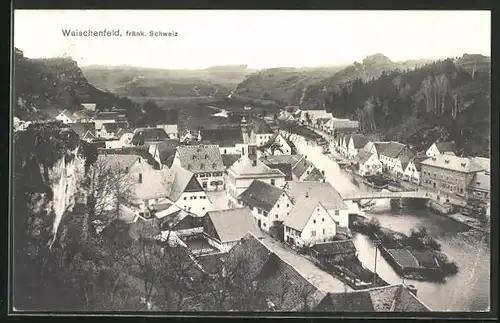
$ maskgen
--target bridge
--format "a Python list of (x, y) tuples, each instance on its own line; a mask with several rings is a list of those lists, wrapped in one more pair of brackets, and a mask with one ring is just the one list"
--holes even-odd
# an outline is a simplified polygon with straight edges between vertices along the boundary
[(352, 191), (345, 192), (340, 192), (340, 194), (344, 200), (357, 200), (388, 199), (399, 199), (403, 198), (422, 199), (427, 199), (431, 198), (430, 194), (426, 192), (422, 191), (416, 191), (386, 192), (374, 192)]

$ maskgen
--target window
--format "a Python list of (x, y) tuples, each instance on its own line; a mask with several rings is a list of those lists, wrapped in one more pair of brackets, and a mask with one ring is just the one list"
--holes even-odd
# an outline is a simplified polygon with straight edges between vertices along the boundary
[(287, 204), (287, 209), (289, 206), (289, 204)]
[(266, 223), (263, 223), (263, 227), (267, 227)]
[(194, 199), (194, 196), (192, 196), (191, 195), (190, 200)]
[(262, 214), (262, 210), (260, 209), (258, 209), (258, 214)]
[(271, 185), (275, 185), (275, 180), (273, 179), (271, 179)]
[(338, 216), (339, 214), (339, 210), (335, 210), (335, 215)]
[(207, 188), (207, 182), (203, 182), (202, 185), (202, 186), (204, 189)]
[(323, 235), (327, 234), (326, 233), (326, 229), (323, 229)]
[(188, 198), (186, 197), (182, 198), (185, 200)]
[(314, 231), (311, 231), (311, 236), (314, 236), (312, 237), (316, 236), (316, 231), (312, 230)]
[(276, 214), (275, 217), (276, 219), (279, 218), (278, 214)]
[(268, 212), (264, 211), (263, 214), (266, 218), (268, 216)]
[(193, 199), (197, 199), (197, 196), (193, 196)]
[[(279, 206), (281, 205), (277, 204), (277, 208), (281, 207)], [(479, 183), (478, 182), (478, 184), (479, 184)]]
[(313, 220), (313, 223), (316, 223), (316, 220)]
[(322, 222), (324, 222), (324, 218), (322, 218)]
[(205, 210), (207, 208), (203, 207), (202, 206), (202, 210)]
[(224, 154), (227, 154), (227, 149), (224, 149)]

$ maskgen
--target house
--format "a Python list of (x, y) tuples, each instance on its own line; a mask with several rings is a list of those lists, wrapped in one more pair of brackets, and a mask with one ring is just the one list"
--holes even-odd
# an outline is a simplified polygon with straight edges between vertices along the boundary
[(311, 110), (301, 111), (300, 118), (301, 122), (310, 125), (314, 125), (315, 121), (320, 118), (330, 118), (332, 117), (330, 113), (329, 114), (326, 110), (320, 109), (322, 110)]
[(349, 136), (347, 135), (340, 135), (339, 138), (339, 142), (337, 150), (343, 156), (347, 157), (348, 150)]
[(427, 149), (426, 154), (427, 157), (434, 157), (438, 155), (443, 154), (446, 152), (453, 152), (454, 150), (454, 144), (451, 142), (440, 142), (438, 143), (434, 143)]
[(461, 197), (465, 197), (466, 191), (473, 179), (476, 173), (482, 172), (483, 168), (470, 160), (471, 159), (455, 156), (442, 154), (427, 159), (421, 162), (421, 184), (422, 186), (450, 194), (454, 194)]
[(168, 137), (168, 138), (173, 139), (179, 139), (178, 126), (177, 124), (161, 124), (156, 126), (158, 127), (156, 128), (160, 128), (164, 130)]
[(246, 190), (254, 180), (260, 180), (262, 181), (278, 187), (283, 187), (285, 184), (285, 174), (278, 169), (271, 168), (256, 158), (256, 147), (250, 147), (249, 154), (243, 156), (230, 167), (227, 171), (226, 188), (228, 196), (236, 203), (238, 196)]
[(117, 123), (104, 123), (106, 124), (102, 124), (100, 129), (96, 131), (96, 137), (99, 138), (106, 139), (110, 139), (115, 138), (116, 134), (118, 133), (119, 127)]
[(212, 145), (218, 145), (221, 154), (237, 154), (242, 155), (246, 154), (247, 150), (248, 144), (244, 142), (243, 134), (240, 127), (224, 127), (226, 128), (208, 129), (204, 129), (200, 130), (200, 134), (202, 143)]
[(336, 138), (340, 135), (348, 135), (356, 133), (359, 131), (359, 122), (347, 119), (332, 118), (325, 126), (327, 132), (332, 135)]
[(273, 185), (255, 179), (246, 190), (237, 197), (240, 205), (249, 207), (257, 223), (258, 227), (268, 232), (269, 228), (273, 226), (275, 222), (282, 222), (287, 217), (293, 206), (288, 196), (284, 191), (284, 190)]
[(348, 239), (350, 240), (345, 240), (322, 242), (317, 243), (312, 246), (310, 250), (310, 255), (314, 258), (318, 260), (321, 264), (328, 265), (332, 265), (342, 263), (347, 260), (351, 260), (355, 258), (357, 254), (356, 248), (352, 240)]
[(166, 169), (139, 173), (135, 172), (130, 176), (136, 187), (135, 191), (141, 209), (154, 206), (158, 203), (168, 203), (173, 204), (182, 209), (198, 216), (202, 216), (208, 211), (212, 209), (212, 203), (203, 189), (196, 179), (194, 174), (177, 166), (173, 166), (170, 170)]
[(369, 139), (365, 136), (361, 134), (353, 134), (348, 137), (347, 150), (347, 157), (351, 159), (354, 159), (357, 155), (359, 150), (364, 148), (365, 146), (369, 141)]
[(115, 123), (119, 121), (119, 114), (115, 112), (98, 112), (90, 121), (95, 123), (96, 129), (98, 131), (100, 130), (103, 124), (110, 123)]
[(413, 157), (413, 153), (412, 153), (407, 145), (392, 141), (386, 142), (368, 142), (366, 146), (363, 149), (376, 153), (378, 158), (382, 164), (384, 169), (390, 172), (393, 172), (393, 169), (398, 161), (398, 156), (405, 154), (411, 158)]
[(293, 180), (298, 181), (304, 181), (307, 176), (317, 168), (310, 162), (305, 158), (303, 158), (300, 162), (296, 163), (292, 168)]
[(150, 164), (149, 164), (147, 159), (139, 155), (133, 154), (111, 154), (105, 153), (98, 155), (98, 161), (108, 165), (113, 169), (118, 171), (120, 174), (145, 172), (154, 170), (154, 167)]
[(293, 204), (296, 205), (301, 203), (310, 204), (315, 204), (315, 200), (321, 202), (323, 206), (334, 220), (339, 227), (348, 229), (349, 225), (349, 212), (348, 208), (340, 194), (335, 190), (331, 184), (324, 182), (311, 182), (289, 181), (284, 187), (285, 191), (291, 199)]
[(479, 200), (486, 203), (489, 203), (491, 199), (490, 190), (490, 185), (491, 180), (490, 178), (490, 174), (485, 172), (477, 172), (474, 176), (471, 182), (467, 188), (467, 194), (466, 196), (468, 200)]
[(270, 155), (292, 155), (296, 153), (296, 148), (289, 138), (286, 137), (281, 134), (274, 134), (266, 146), (270, 146), (267, 149), (267, 153)]
[(415, 156), (414, 158), (410, 160), (404, 172), (404, 175), (403, 179), (405, 180), (419, 185), (421, 176), (420, 177), (421, 167), (421, 162), (428, 158), (425, 156)]
[(58, 114), (55, 118), (57, 120), (61, 121), (65, 124), (70, 124), (76, 122), (73, 117), (73, 115), (70, 111), (66, 110), (64, 110)]
[(306, 157), (303, 155), (268, 155), (270, 156), (261, 157), (260, 160), (265, 164), (271, 168), (278, 169), (282, 171), (285, 175), (285, 181), (289, 181), (293, 180), (293, 168), (301, 161)]
[(319, 312), (410, 312), (429, 312), (432, 310), (417, 297), (415, 288), (411, 285), (399, 284), (381, 287), (378, 287), (344, 293), (328, 293), (318, 304), (313, 310)]
[(149, 127), (147, 128), (138, 128), (134, 131), (132, 139), (132, 145), (138, 146), (156, 144), (170, 139), (164, 129), (158, 128)]
[(225, 167), (218, 146), (214, 145), (184, 145), (178, 147), (174, 158), (173, 165), (177, 165), (195, 174), (195, 176), (205, 191), (215, 191), (224, 190), (225, 186), (224, 179), (224, 175)]
[(307, 195), (295, 201), (294, 205), (289, 215), (283, 223), (284, 231), (284, 237), (286, 242), (292, 245), (299, 246), (308, 246), (318, 242), (329, 240), (336, 236), (337, 230), (336, 231), (337, 223), (320, 201)]
[(313, 128), (314, 127), (321, 130), (325, 130), (326, 128), (326, 124), (328, 124), (331, 119), (331, 116), (327, 116), (325, 117), (320, 117), (314, 120), (313, 124)]
[(308, 174), (307, 174), (303, 181), (307, 182), (310, 181), (324, 181), (326, 180), (325, 176), (324, 171), (320, 171), (319, 169), (315, 168)]
[(282, 258), (278, 253), (274, 251), (257, 236), (249, 233), (238, 242), (226, 255), (225, 260), (217, 271), (230, 273), (234, 272), (239, 273), (246, 283), (256, 284), (259, 288), (259, 292), (262, 296), (262, 302), (255, 306), (257, 310), (269, 312), (271, 311), (282, 312), (300, 311), (313, 308), (325, 297), (326, 293), (317, 287), (307, 279), (304, 276), (298, 269)]
[(173, 163), (177, 149), (180, 144), (179, 140), (173, 139), (169, 139), (156, 143), (152, 143), (148, 145), (148, 150), (150, 155), (159, 163), (160, 167), (165, 168), (170, 168)]
[(82, 105), (86, 110), (94, 112), (96, 109), (96, 105), (98, 104), (94, 103), (82, 103)]
[(393, 167), (391, 171), (391, 173), (400, 179), (404, 179), (405, 172), (409, 164), (415, 157), (409, 150), (405, 150), (399, 154)]
[(96, 135), (95, 124), (95, 123), (91, 122), (93, 123), (69, 123), (68, 126), (76, 132), (82, 140), (89, 142), (90, 142), (96, 138), (95, 133)]
[(270, 127), (265, 122), (261, 121), (256, 121), (253, 125), (250, 136), (250, 142), (255, 145), (259, 147), (261, 147), (265, 145), (270, 141), (274, 134), (274, 133)]
[(72, 115), (72, 120), (77, 123), (83, 123), (90, 122), (91, 117), (91, 113), (89, 111), (85, 110), (81, 110), (79, 111), (75, 111)]
[(249, 208), (245, 208), (241, 208), (221, 210), (207, 212), (204, 219), (204, 233), (209, 239), (209, 243), (216, 248), (223, 252), (227, 252), (234, 246), (244, 237), (250, 232), (258, 237), (263, 237)]
[(382, 172), (382, 164), (379, 160), (376, 153), (367, 151), (368, 150), (360, 149), (356, 156), (357, 166), (357, 171), (359, 175), (364, 176), (368, 176), (378, 174)]

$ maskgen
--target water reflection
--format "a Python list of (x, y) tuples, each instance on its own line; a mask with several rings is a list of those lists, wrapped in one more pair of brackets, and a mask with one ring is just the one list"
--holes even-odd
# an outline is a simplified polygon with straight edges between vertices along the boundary
[[(374, 217), (378, 218), (382, 225), (403, 233), (409, 233), (412, 228), (419, 226), (425, 226), (431, 235), (435, 237), (442, 247), (442, 251), (446, 253), (459, 267), (459, 271), (455, 276), (447, 278), (444, 283), (419, 282), (406, 279), (404, 283), (416, 285), (418, 292), (418, 296), (434, 311), (485, 311), (489, 309), (490, 287), (490, 250), (484, 238), (467, 238), (468, 227), (451, 219), (436, 214), (425, 208), (406, 208), (398, 210), (391, 210), (389, 200), (375, 200), (375, 206), (365, 214), (369, 218)], [(302, 139), (298, 139), (296, 143), (298, 152), (307, 156), (310, 161), (325, 172), (326, 179), (339, 191), (359, 190), (367, 191), (372, 189), (361, 184), (359, 186), (352, 182), (351, 176), (339, 168), (337, 164), (328, 157), (322, 154), (321, 149), (312, 142), (308, 143)], [(373, 270), (375, 253), (374, 246), (368, 237), (358, 234), (354, 234), (354, 241), (358, 251), (359, 257), (365, 266)], [(390, 283), (404, 282), (378, 252), (377, 271), (382, 278)]]

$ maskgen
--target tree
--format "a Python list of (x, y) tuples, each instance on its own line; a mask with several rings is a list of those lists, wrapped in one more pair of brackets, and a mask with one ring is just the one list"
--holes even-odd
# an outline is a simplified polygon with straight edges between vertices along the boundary
[(126, 171), (126, 166), (119, 163), (111, 164), (107, 164), (105, 159), (98, 159), (88, 172), (86, 183), (87, 193), (87, 203), (89, 210), (91, 221), (95, 220), (118, 219), (121, 204), (128, 205), (135, 199), (135, 193), (134, 184), (130, 175)]
[(376, 233), (380, 231), (381, 227), (380, 221), (376, 218), (373, 217), (368, 223), (367, 230), (372, 234)]

